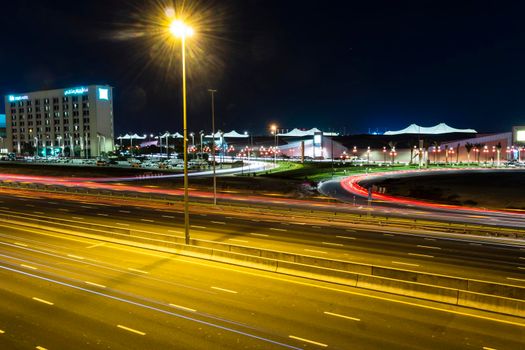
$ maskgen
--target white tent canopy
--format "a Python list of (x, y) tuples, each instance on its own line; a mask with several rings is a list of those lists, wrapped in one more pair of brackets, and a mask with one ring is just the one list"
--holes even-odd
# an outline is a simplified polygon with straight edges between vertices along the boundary
[[(246, 138), (250, 136), (247, 134), (241, 134), (234, 130), (231, 131), (226, 133), (222, 133), (221, 131), (216, 132), (215, 134), (215, 138), (220, 138), (221, 136), (225, 138)], [(208, 134), (210, 135), (206, 135), (205, 138), (211, 138), (213, 137), (212, 134)]]
[[(314, 136), (314, 134), (319, 133), (322, 131), (317, 128), (312, 128), (308, 130), (301, 130), (297, 128), (295, 128), (290, 131), (286, 133), (279, 133), (278, 136), (283, 137), (299, 137)], [(323, 132), (324, 137), (325, 136), (337, 136), (338, 134), (339, 133), (331, 132)]]
[(143, 136), (140, 136), (136, 134), (131, 135), (127, 134), (126, 135), (117, 137), (117, 139), (121, 140), (138, 139), (144, 139), (147, 137)]
[(431, 127), (423, 127), (416, 124), (412, 124), (404, 129), (395, 131), (388, 131), (383, 134), (385, 135), (389, 135), (412, 134), (436, 134), (459, 133), (477, 133), (477, 131), (473, 129), (459, 129), (453, 128), (444, 123), (441, 123)]
[(167, 132), (162, 135), (160, 135), (160, 138), (172, 137), (173, 138), (183, 138), (183, 136), (177, 132), (173, 134), (171, 134), (168, 132)]

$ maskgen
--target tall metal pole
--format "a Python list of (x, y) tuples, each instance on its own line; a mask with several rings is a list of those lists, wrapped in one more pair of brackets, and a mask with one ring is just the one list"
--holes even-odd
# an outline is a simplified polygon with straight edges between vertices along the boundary
[(214, 201), (214, 205), (218, 204), (217, 203), (216, 184), (216, 169), (215, 148), (215, 121), (214, 94), (218, 91), (213, 89), (208, 89), (208, 90), (211, 94), (211, 101), (212, 123), (212, 148), (213, 170), (213, 185)]
[(187, 143), (187, 115), (186, 92), (186, 80), (185, 57), (185, 36), (182, 36), (182, 74), (183, 96), (183, 144), (184, 166), (184, 220), (185, 238), (185, 242), (187, 245), (190, 244), (189, 219), (189, 205), (188, 182), (188, 166)]

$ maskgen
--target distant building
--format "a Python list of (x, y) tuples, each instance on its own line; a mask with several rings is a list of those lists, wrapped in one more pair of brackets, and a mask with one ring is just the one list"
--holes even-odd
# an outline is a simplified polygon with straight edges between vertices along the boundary
[(1, 154), (5, 154), (7, 153), (7, 149), (5, 146), (7, 141), (6, 138), (6, 115), (4, 114), (0, 114), (0, 152)]
[(113, 92), (111, 87), (106, 85), (91, 85), (71, 88), (38, 91), (5, 96), (6, 120), (6, 148), (11, 152), (31, 154), (39, 154), (40, 156), (59, 155), (74, 157), (92, 157), (113, 150), (114, 146), (113, 109)]

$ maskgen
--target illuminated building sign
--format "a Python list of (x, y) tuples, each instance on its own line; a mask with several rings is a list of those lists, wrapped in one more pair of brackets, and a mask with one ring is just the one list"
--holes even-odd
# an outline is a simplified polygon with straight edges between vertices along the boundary
[(525, 130), (517, 130), (516, 135), (516, 141), (521, 142), (525, 142)]
[(322, 136), (321, 134), (317, 134), (315, 135), (314, 136), (314, 146), (319, 147), (317, 146), (321, 146), (322, 140)]
[(109, 89), (105, 88), (98, 88), (98, 98), (101, 100), (109, 100)]
[(68, 89), (64, 91), (64, 95), (78, 95), (83, 94), (89, 91), (87, 87), (78, 87), (76, 88)]
[(24, 100), (28, 100), (28, 96), (26, 95), (19, 96), (9, 95), (8, 98), (9, 101), (12, 102)]

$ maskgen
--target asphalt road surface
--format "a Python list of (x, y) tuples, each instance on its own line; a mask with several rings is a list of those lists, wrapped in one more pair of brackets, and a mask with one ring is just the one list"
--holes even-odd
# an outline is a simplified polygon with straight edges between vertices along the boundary
[(3, 228), (0, 240), (0, 349), (302, 349), (525, 349), (525, 325), (521, 319), (457, 307), (274, 274), (261, 271), (121, 246), (115, 244), (57, 234), (25, 231)]

